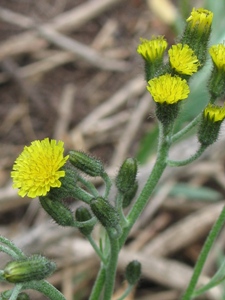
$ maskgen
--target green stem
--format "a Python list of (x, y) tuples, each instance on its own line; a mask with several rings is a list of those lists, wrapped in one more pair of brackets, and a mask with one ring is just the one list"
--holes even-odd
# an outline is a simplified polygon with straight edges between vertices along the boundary
[(132, 290), (134, 286), (129, 284), (127, 288), (124, 292), (123, 295), (119, 298), (116, 300), (123, 300), (129, 295)]
[(44, 280), (40, 280), (42, 281), (33, 281), (26, 283), (23, 285), (23, 289), (32, 289), (40, 292), (48, 297), (49, 299), (54, 300), (66, 300), (62, 293), (59, 292), (56, 288), (46, 281)]
[(119, 191), (116, 197), (116, 208), (119, 213), (120, 217), (120, 222), (123, 229), (124, 226), (125, 228), (127, 224), (128, 226), (128, 224), (127, 220), (124, 214), (123, 207), (123, 201), (124, 195), (121, 193)]
[(200, 157), (207, 147), (208, 146), (201, 145), (195, 154), (190, 157), (190, 158), (180, 161), (167, 160), (167, 165), (173, 167), (177, 167), (184, 166), (191, 163)]
[(17, 254), (11, 249), (5, 246), (1, 245), (0, 246), (0, 252), (2, 252), (6, 253), (14, 259), (16, 260), (19, 259), (24, 258), (24, 256), (22, 257), (18, 256), (18, 254)]
[(99, 195), (98, 191), (92, 182), (91, 182), (87, 180), (81, 176), (78, 176), (78, 180), (92, 193), (94, 197), (98, 197)]
[(88, 235), (87, 238), (92, 246), (96, 253), (99, 257), (101, 261), (105, 264), (106, 264), (106, 259), (101, 251), (96, 244), (91, 235)]
[(105, 189), (104, 198), (107, 199), (109, 195), (109, 194), (112, 184), (111, 180), (106, 172), (105, 172), (101, 175), (103, 176), (101, 176), (105, 183), (106, 188)]
[(22, 284), (16, 284), (12, 291), (11, 295), (9, 299), (10, 300), (16, 300), (22, 288)]
[(0, 242), (4, 244), (14, 252), (17, 257), (16, 258), (16, 259), (21, 258), (19, 259), (23, 258), (26, 258), (26, 255), (12, 242), (6, 238), (2, 236), (0, 236)]
[(191, 120), (193, 121), (188, 124), (188, 125), (178, 132), (171, 137), (171, 143), (173, 143), (177, 141), (179, 139), (185, 134), (188, 132), (197, 125), (200, 120), (202, 116), (202, 113), (201, 113), (196, 117), (194, 118), (196, 119)]
[[(132, 227), (140, 215), (147, 203), (151, 195), (167, 165), (167, 162), (166, 162), (170, 145), (169, 139), (167, 135), (163, 132), (162, 132), (160, 137), (159, 144), (158, 152), (156, 161), (151, 173), (141, 193), (136, 201), (133, 206), (127, 217), (128, 223), (127, 227), (124, 228), (122, 236), (120, 238), (119, 244), (121, 248), (125, 242), (128, 235)], [(169, 128), (165, 128), (166, 132), (169, 134), (170, 131)]]
[(92, 218), (86, 221), (81, 221), (83, 222), (77, 221), (74, 220), (73, 222), (73, 226), (78, 228), (82, 228), (88, 226), (94, 226), (97, 222), (97, 221), (96, 217), (92, 217)]
[(113, 294), (115, 278), (116, 274), (117, 264), (119, 252), (119, 246), (118, 239), (113, 237), (113, 235), (109, 230), (110, 248), (110, 254), (109, 261), (106, 267), (106, 276), (105, 285), (104, 296), (104, 300), (111, 300), (112, 294)]
[(75, 186), (73, 190), (71, 191), (71, 195), (69, 196), (76, 198), (77, 198), (82, 201), (88, 204), (90, 204), (90, 202), (93, 198), (93, 195), (92, 195), (84, 190), (78, 186)]
[(101, 263), (101, 267), (100, 268), (96, 279), (94, 285), (92, 289), (91, 296), (90, 294), (89, 300), (93, 300), (100, 299), (100, 295), (102, 291), (105, 281), (106, 274), (105, 270), (105, 266)]
[(195, 263), (194, 271), (188, 286), (185, 293), (182, 298), (182, 300), (191, 300), (200, 275), (208, 255), (211, 248), (224, 223), (225, 219), (225, 205), (217, 220), (216, 221), (209, 234), (202, 249), (196, 264)]

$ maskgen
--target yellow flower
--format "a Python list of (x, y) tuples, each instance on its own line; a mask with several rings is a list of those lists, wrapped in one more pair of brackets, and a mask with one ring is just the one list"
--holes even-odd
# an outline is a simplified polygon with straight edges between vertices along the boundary
[(189, 24), (193, 29), (193, 27), (198, 28), (198, 31), (204, 32), (209, 30), (211, 27), (213, 17), (213, 13), (211, 11), (201, 8), (197, 9), (193, 8), (193, 9), (190, 16), (186, 21), (190, 23)]
[(62, 141), (50, 140), (49, 142), (49, 138), (45, 138), (44, 140), (40, 141), (39, 140), (33, 141), (29, 147), (25, 146), (22, 152), (15, 161), (13, 167), (11, 174), (13, 181), (13, 187), (19, 189), (18, 194), (23, 197), (26, 195), (31, 198), (34, 198), (38, 196), (45, 196), (49, 191), (51, 187), (60, 187), (62, 182), (58, 179), (65, 176), (65, 171), (59, 169), (65, 164), (69, 156), (63, 157), (63, 153), (64, 149), (63, 147), (64, 143)]
[(219, 70), (221, 70), (225, 71), (225, 45), (223, 44), (217, 44), (219, 45), (214, 45), (210, 47), (209, 52), (214, 63)]
[(194, 52), (187, 44), (183, 45), (179, 43), (180, 44), (174, 45), (169, 49), (168, 54), (169, 54), (170, 62), (171, 65), (178, 73), (187, 75), (191, 75), (197, 71), (200, 64), (197, 57)]
[(190, 91), (189, 87), (186, 80), (182, 80), (179, 76), (171, 76), (170, 74), (166, 74), (159, 77), (154, 78), (152, 79), (148, 82), (149, 86), (147, 86), (148, 91), (150, 92), (155, 102), (157, 102), (163, 104), (163, 103), (172, 104), (176, 103), (179, 101), (187, 98)]
[(224, 120), (225, 118), (225, 107), (215, 106), (217, 105), (208, 104), (204, 111), (204, 117), (210, 120), (215, 123), (215, 122), (219, 122)]
[(143, 59), (151, 62), (157, 60), (157, 59), (161, 59), (167, 47), (167, 42), (162, 35), (157, 37), (154, 37), (150, 40), (140, 38), (141, 42), (138, 47), (137, 50), (137, 51), (143, 58)]

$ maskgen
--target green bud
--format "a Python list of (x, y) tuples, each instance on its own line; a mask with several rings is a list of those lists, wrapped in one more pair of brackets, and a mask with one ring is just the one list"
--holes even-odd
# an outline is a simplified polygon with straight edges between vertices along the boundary
[(194, 52), (198, 59), (201, 65), (201, 67), (203, 67), (206, 60), (208, 45), (209, 37), (210, 37), (213, 14), (211, 11), (201, 8), (196, 9), (194, 8), (191, 13), (190, 17), (186, 20), (186, 26), (184, 31), (183, 36), (181, 39), (181, 43), (189, 45)]
[(28, 282), (34, 280), (41, 280), (49, 276), (53, 273), (56, 268), (56, 266), (54, 262), (52, 262), (43, 256), (39, 255), (34, 255), (26, 259), (18, 260), (7, 263), (4, 269), (4, 276), (6, 281), (13, 283), (19, 283)]
[(119, 191), (124, 194), (125, 193), (132, 189), (134, 185), (136, 180), (137, 170), (137, 160), (133, 158), (127, 158), (123, 163), (116, 178), (116, 186)]
[(165, 40), (163, 36), (157, 36), (159, 37), (154, 37), (150, 40), (142, 39), (140, 39), (140, 44), (138, 45), (137, 52), (141, 55), (144, 60), (145, 66), (145, 75), (147, 83), (150, 79), (151, 79), (156, 76), (156, 75), (162, 67), (163, 65), (163, 61), (164, 53), (168, 45), (167, 41)]
[(97, 197), (99, 198), (92, 199), (90, 203), (91, 210), (103, 226), (107, 228), (116, 228), (119, 222), (119, 215), (115, 208), (107, 201), (103, 198), (101, 197)]
[(30, 299), (29, 295), (23, 292), (19, 294), (17, 298), (17, 300), (29, 300)]
[(211, 75), (209, 79), (208, 88), (209, 91), (211, 95), (211, 101), (215, 101), (216, 99), (224, 96), (225, 92), (225, 63), (224, 59), (225, 53), (225, 45), (223, 44), (217, 44), (219, 45), (214, 45), (210, 47), (209, 52), (213, 63), (213, 67)]
[(216, 142), (218, 138), (221, 124), (223, 122), (209, 123), (211, 122), (202, 121), (199, 127), (198, 132), (198, 139), (201, 144), (207, 146), (209, 146)]
[(204, 110), (202, 115), (202, 119), (199, 126), (198, 133), (198, 139), (201, 144), (207, 147), (208, 146), (216, 142), (218, 138), (220, 129), (222, 123), (225, 118), (225, 107), (220, 107), (215, 105), (209, 104), (208, 104)]
[(10, 298), (11, 294), (10, 292), (12, 291), (9, 290), (7, 290), (3, 292), (0, 294), (0, 299), (3, 300), (8, 300)]
[[(0, 300), (9, 300), (11, 296), (12, 292), (12, 290), (8, 290), (3, 292), (0, 294)], [(23, 292), (22, 292), (17, 296), (16, 300), (30, 300), (30, 299), (29, 295)]]
[(221, 72), (219, 69), (219, 71), (214, 67), (211, 74), (210, 79), (209, 77), (208, 89), (212, 97), (211, 98), (215, 100), (218, 98), (223, 96), (225, 92), (225, 72)]
[(125, 273), (125, 276), (127, 280), (130, 285), (134, 285), (140, 279), (141, 273), (141, 265), (139, 261), (135, 260), (133, 260), (127, 265)]
[(128, 207), (131, 203), (136, 194), (136, 193), (138, 189), (138, 183), (136, 180), (135, 182), (131, 189), (129, 190), (124, 194), (123, 201), (122, 205), (124, 209), (125, 208)]
[[(92, 217), (91, 213), (89, 211), (86, 207), (81, 206), (76, 210), (75, 217), (76, 215), (76, 220), (80, 222), (84, 222), (90, 220)], [(90, 234), (92, 232), (93, 228), (93, 226), (87, 225), (87, 226), (80, 228), (79, 227), (80, 232), (86, 236)]]
[(65, 226), (73, 226), (74, 222), (74, 218), (72, 213), (70, 209), (64, 204), (60, 201), (56, 200), (52, 200), (50, 197), (44, 196), (43, 197), (39, 197), (39, 200), (41, 205), (44, 209), (52, 218), (58, 225)]
[(73, 166), (74, 166), (85, 173), (93, 177), (100, 176), (104, 173), (104, 168), (102, 162), (94, 157), (92, 157), (82, 152), (78, 151), (70, 151), (69, 154), (69, 160)]

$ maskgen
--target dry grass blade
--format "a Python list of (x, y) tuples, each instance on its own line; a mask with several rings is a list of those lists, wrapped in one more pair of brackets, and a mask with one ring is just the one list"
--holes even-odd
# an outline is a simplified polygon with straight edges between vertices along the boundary
[(153, 239), (149, 244), (144, 247), (143, 252), (145, 255), (166, 256), (171, 254), (184, 248), (197, 240), (203, 236), (206, 232), (213, 224), (219, 215), (225, 203), (218, 203), (210, 205), (191, 214), (187, 217), (178, 222), (171, 226), (166, 230)]
[[(138, 76), (138, 77), (132, 79), (112, 96), (88, 115), (87, 117), (83, 119), (77, 127), (79, 128), (83, 134), (92, 134), (92, 129), (95, 125), (95, 123), (104, 118), (110, 115), (116, 111), (125, 104), (129, 97), (134, 97), (144, 93), (145, 83), (142, 78)], [(76, 132), (77, 128), (76, 128), (69, 132), (72, 136), (75, 129)]]
[(111, 161), (111, 165), (116, 165), (116, 166), (121, 164), (125, 158), (128, 152), (130, 145), (134, 139), (134, 138), (137, 133), (139, 128), (143, 122), (143, 120), (150, 111), (150, 107), (151, 105), (149, 93), (147, 93), (141, 98), (139, 103), (138, 103), (137, 107), (134, 108), (129, 120), (129, 121), (120, 137), (119, 141), (116, 146), (116, 151), (115, 151)]
[[(129, 67), (128, 63), (120, 61), (110, 58), (110, 59), (101, 55), (95, 50), (81, 43), (62, 34), (58, 33), (53, 29), (47, 26), (37, 26), (32, 20), (22, 16), (18, 14), (13, 13), (11, 17), (9, 11), (7, 17), (7, 22), (11, 22), (11, 20), (17, 20), (16, 23), (19, 24), (21, 20), (22, 26), (29, 24), (29, 27), (33, 28), (43, 37), (48, 41), (69, 52), (82, 58), (91, 64), (99, 68), (106, 70), (117, 71), (121, 71), (123, 72), (128, 71)], [(1, 54), (1, 48), (0, 50), (0, 56)], [(1, 13), (0, 16), (1, 18)]]
[[(52, 21), (44, 25), (44, 29), (50, 29), (63, 32), (68, 32), (76, 29), (80, 27), (86, 23), (100, 14), (121, 2), (121, 0), (104, 0), (106, 1), (98, 0), (92, 1), (87, 1), (83, 4), (73, 9), (68, 12), (63, 13), (59, 16), (55, 17)], [(38, 51), (47, 44), (38, 37), (37, 33), (33, 30), (23, 33), (10, 39), (3, 42), (0, 46), (0, 60), (6, 57), (16, 55), (23, 53)], [(1, 16), (9, 21), (9, 20), (4, 11), (2, 11)], [(29, 20), (28, 22), (24, 20), (21, 24), (25, 25), (29, 23)]]
[[(134, 252), (128, 251), (125, 249), (121, 251), (119, 259), (119, 268), (124, 270), (126, 266), (130, 261), (135, 259), (139, 261), (142, 265), (142, 274), (147, 278), (168, 287), (176, 289), (180, 291), (184, 291), (186, 287), (192, 274), (192, 269), (188, 266), (175, 260), (167, 259), (162, 258), (153, 256), (145, 255), (141, 252)], [(220, 295), (220, 289), (215, 289), (210, 292), (210, 299), (218, 300), (218, 298)], [(203, 275), (199, 280), (199, 284), (206, 283), (210, 279)]]
[(129, 70), (130, 67), (128, 63), (105, 57), (93, 49), (79, 42), (55, 31), (51, 29), (46, 29), (42, 27), (36, 27), (36, 29), (40, 35), (50, 42), (51, 42), (63, 49), (68, 51), (82, 58), (89, 63), (101, 69), (105, 70), (125, 72)]
[(75, 97), (76, 93), (76, 89), (74, 84), (70, 83), (72, 84), (67, 84), (64, 89), (61, 98), (61, 102), (58, 111), (58, 115), (59, 117), (55, 125), (55, 131), (54, 135), (55, 139), (62, 140), (66, 137), (66, 133), (68, 129), (69, 124), (71, 120), (72, 114), (72, 107)]

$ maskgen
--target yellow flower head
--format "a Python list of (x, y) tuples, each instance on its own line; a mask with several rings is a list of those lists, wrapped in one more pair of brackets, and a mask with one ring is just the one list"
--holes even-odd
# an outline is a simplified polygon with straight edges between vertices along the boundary
[(171, 66), (180, 74), (191, 75), (197, 71), (200, 64), (197, 57), (194, 52), (187, 44), (184, 45), (180, 44), (176, 44), (178, 45), (173, 45), (169, 50), (168, 52)]
[(157, 37), (154, 37), (150, 40), (144, 39), (140, 39), (141, 41), (137, 49), (137, 52), (142, 56), (144, 60), (149, 61), (151, 62), (156, 60), (157, 59), (161, 59), (167, 47), (167, 42), (162, 35)]
[(193, 8), (193, 9), (190, 16), (186, 21), (188, 22), (192, 29), (193, 27), (198, 28), (198, 31), (205, 32), (203, 31), (208, 31), (211, 27), (213, 17), (213, 13), (211, 11), (201, 8), (197, 9)]
[(214, 45), (210, 47), (209, 52), (214, 63), (219, 70), (221, 70), (225, 71), (225, 45), (223, 44), (217, 44), (219, 45)]
[(225, 118), (225, 107), (222, 107), (211, 104), (208, 104), (204, 111), (204, 117), (210, 120), (215, 123), (216, 122), (223, 121)]
[(170, 74), (166, 74), (159, 77), (154, 78), (152, 79), (148, 82), (149, 86), (147, 86), (148, 91), (150, 92), (155, 102), (157, 102), (163, 104), (163, 103), (172, 104), (176, 103), (179, 101), (187, 98), (190, 91), (189, 87), (186, 80), (182, 80), (179, 76), (171, 76)]
[(60, 187), (62, 182), (58, 179), (65, 176), (65, 171), (59, 169), (66, 163), (69, 156), (63, 157), (63, 153), (64, 149), (63, 147), (64, 143), (62, 141), (50, 140), (49, 142), (49, 138), (45, 138), (45, 139), (41, 141), (37, 140), (31, 143), (29, 147), (25, 146), (22, 152), (15, 161), (13, 167), (11, 174), (13, 181), (13, 188), (19, 188), (18, 194), (23, 197), (26, 195), (31, 198), (34, 198), (38, 196), (45, 196), (49, 191), (51, 187)]

